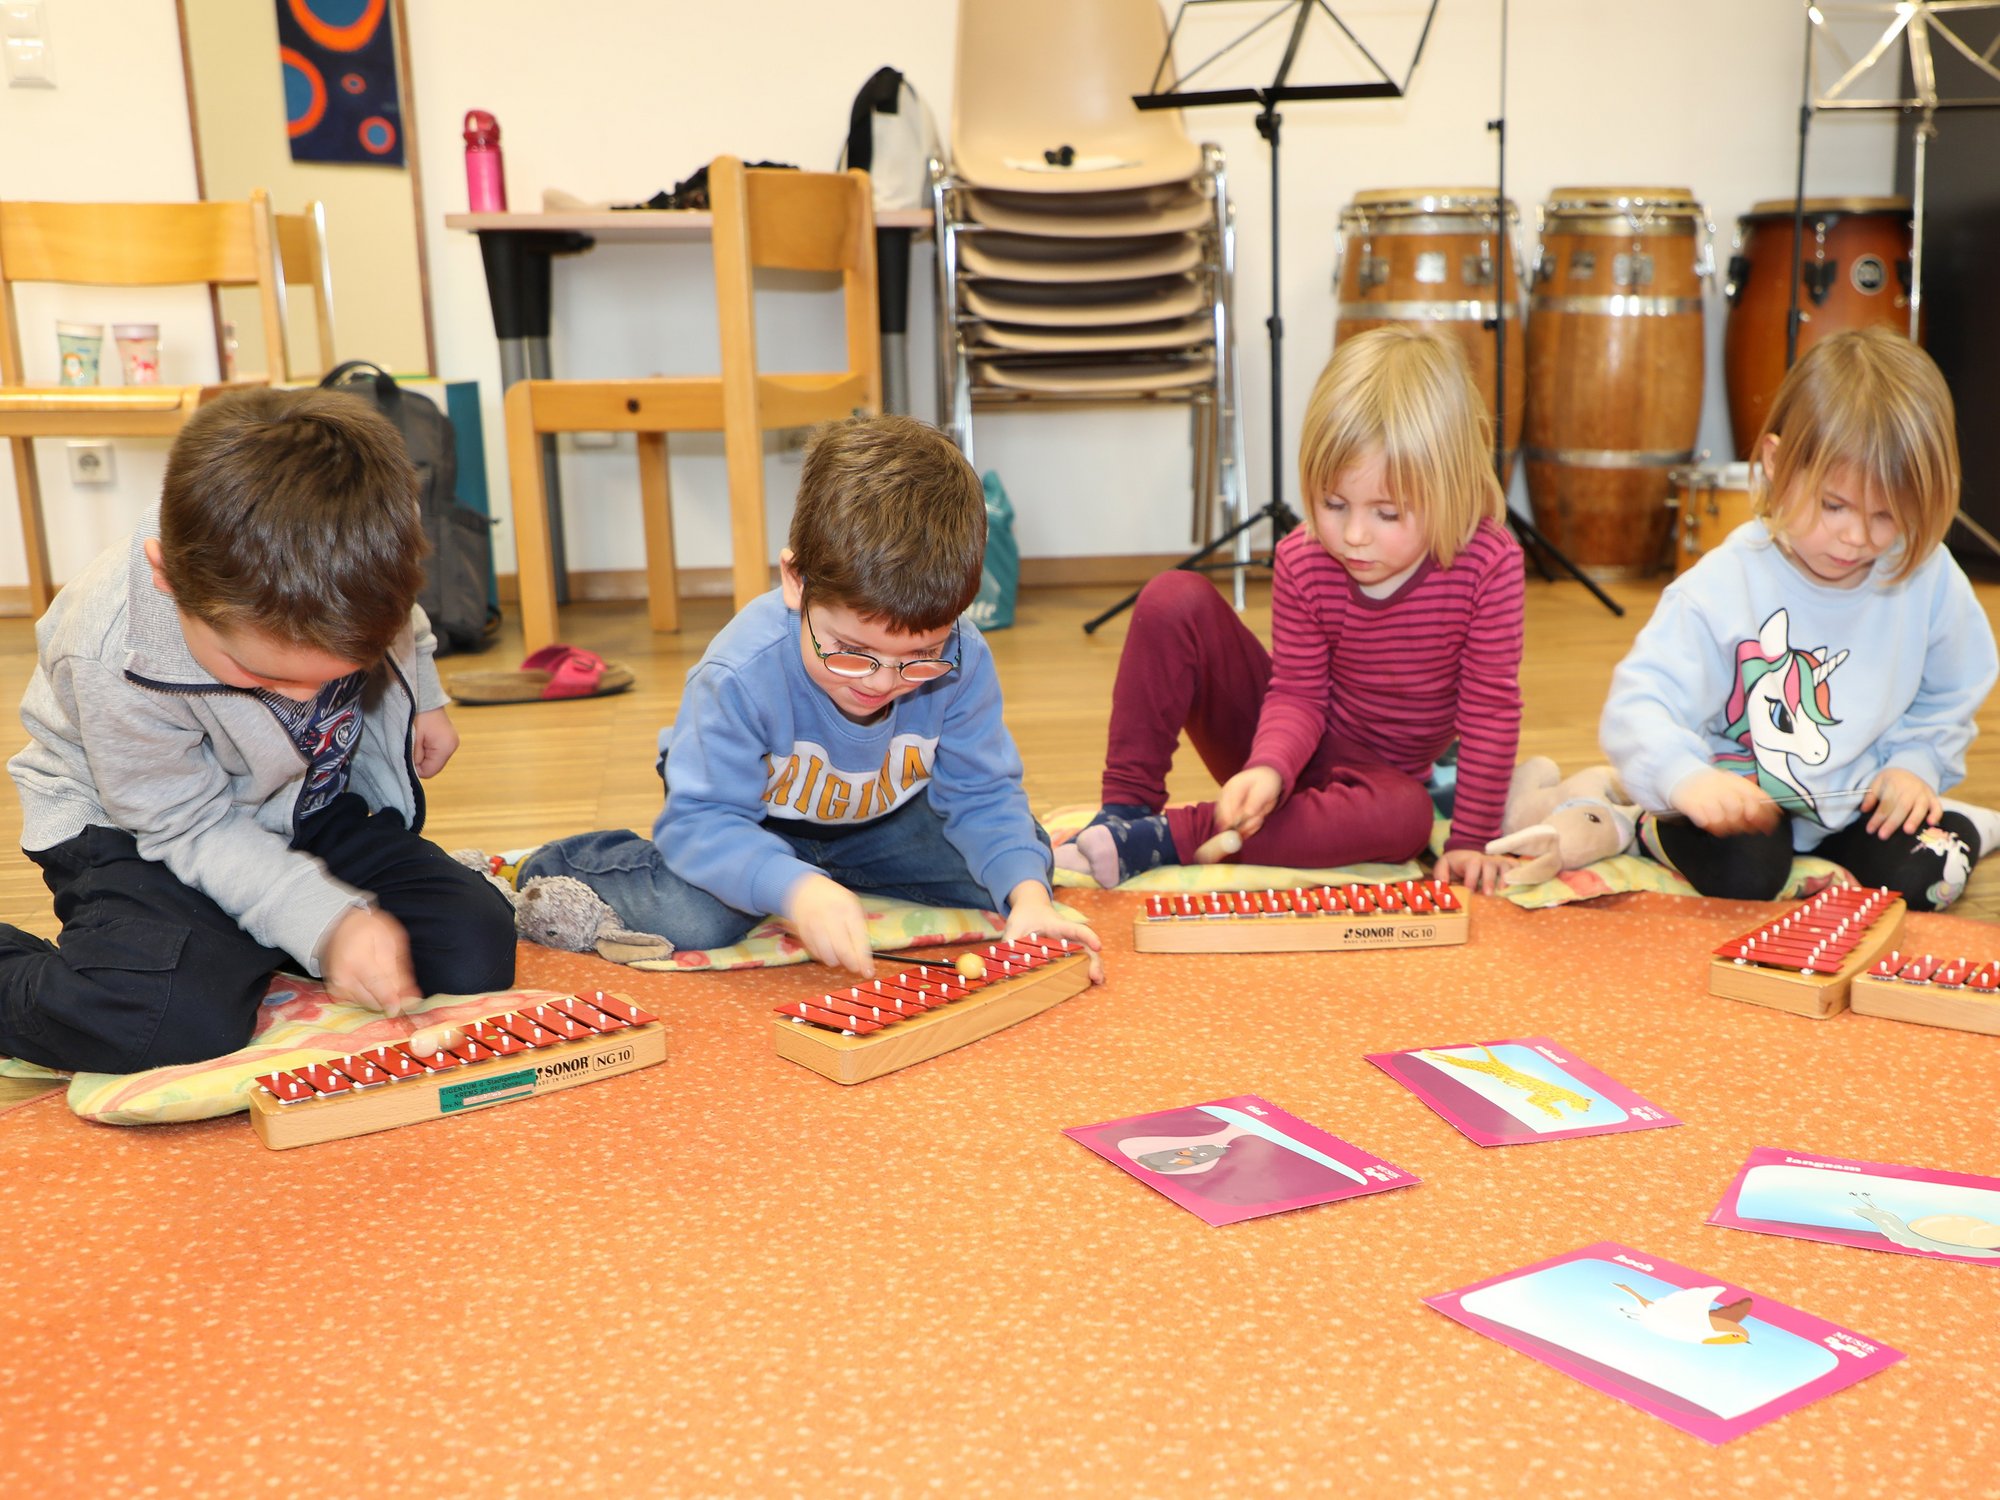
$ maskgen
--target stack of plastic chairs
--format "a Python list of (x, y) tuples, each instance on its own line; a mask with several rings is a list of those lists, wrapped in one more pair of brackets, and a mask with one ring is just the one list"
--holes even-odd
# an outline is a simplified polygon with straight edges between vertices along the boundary
[(1233, 235), (1222, 151), (1190, 141), (1177, 110), (1141, 111), (1131, 97), (1153, 90), (1167, 35), (1157, 0), (959, 0), (952, 164), (933, 170), (933, 201), (937, 219), (941, 416), (970, 458), (974, 408), (1029, 402), (1185, 401), (1192, 406), (1196, 540), (1207, 541), (1219, 496), (1228, 522), (1244, 513), (1242, 439), (1230, 316)]

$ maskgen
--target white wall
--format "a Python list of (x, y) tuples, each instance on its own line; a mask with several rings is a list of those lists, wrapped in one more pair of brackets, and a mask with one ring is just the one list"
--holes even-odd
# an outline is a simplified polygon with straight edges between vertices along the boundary
[[(206, 191), (210, 198), (242, 198), (258, 187), (268, 192), (275, 212), (296, 214), (314, 200), (325, 203), (336, 318), (336, 354), (371, 359), (394, 373), (426, 374), (429, 360), (423, 331), (412, 173), (369, 163), (294, 162), (286, 130), (283, 73), (277, 63), (278, 13), (271, 0), (184, 0)], [(255, 289), (225, 291), (225, 315), (237, 325), (243, 369), (267, 368)], [(313, 296), (288, 298), (288, 331), (298, 368), (310, 369), (319, 357)]]
[[(497, 358), (476, 243), (439, 222), (465, 206), (459, 124), (468, 107), (500, 117), (512, 205), (535, 208), (545, 186), (622, 202), (642, 199), (722, 151), (825, 168), (835, 160), (852, 94), (878, 64), (902, 67), (949, 129), (954, 8), (943, 0), (774, 0), (751, 8), (685, 0), (599, 0), (553, 12), (528, 0), (424, 0), (409, 16), (441, 374), (485, 384), (490, 468), (504, 506)], [(1791, 0), (1526, 0), (1511, 7), (1509, 193), (1530, 209), (1561, 183), (1653, 183), (1691, 186), (1717, 223), (1724, 258), (1734, 217), (1755, 200), (1788, 194), (1794, 170), (1803, 19)], [(1335, 221), (1356, 189), (1488, 181), (1495, 161), (1486, 122), (1496, 111), (1499, 0), (1444, 0), (1408, 98), (1390, 103), (1290, 103), (1283, 112), (1286, 453), (1296, 445), (1297, 410), (1330, 345)], [(137, 0), (52, 0), (63, 89), (41, 100), (0, 89), (0, 193), (20, 193), (30, 171), (39, 191), (62, 196), (175, 196), (189, 169), (170, 7)], [(979, 461), (1002, 472), (1019, 512), (1027, 555), (1168, 552), (1182, 547), (1189, 527), (1185, 411), (1038, 410), (979, 418)], [(715, 368), (716, 338), (705, 249), (608, 247), (556, 265), (558, 373), (691, 373)], [(1246, 106), (1188, 112), (1189, 133), (1225, 146), (1239, 210), (1239, 308), (1251, 471), (1260, 500), (1267, 470), (1268, 155)], [(573, 568), (631, 568), (642, 552), (630, 444), (564, 458)], [(1809, 193), (1888, 193), (1894, 176), (1894, 124), (1886, 117), (1822, 117), (1814, 127)], [(675, 440), (676, 520), (684, 566), (727, 562), (726, 494), (719, 437)], [(795, 366), (834, 356), (835, 322), (802, 312), (798, 293), (760, 295), (761, 340), (770, 359)], [(1422, 0), (1350, 0), (1335, 7), (1399, 72)], [(928, 255), (919, 254), (911, 334), (918, 413), (930, 415)], [(1709, 392), (1701, 442), (1720, 453), (1729, 443), (1719, 364), (1722, 300), (1711, 296)], [(102, 119), (131, 99), (133, 67), (162, 128), (139, 144), (153, 165), (134, 168), (132, 141)], [(781, 540), (797, 459), (774, 453), (769, 464), (773, 546)], [(164, 19), (111, 27), (101, 51), (66, 44), (87, 26), (76, 15), (114, 10)], [(16, 148), (35, 108), (62, 122), (25, 154)], [(0, 528), (0, 584), (22, 577), (12, 528)], [(88, 552), (59, 548), (59, 575)]]
[[(609, 0), (566, 9), (557, 28), (528, 0), (427, 0), (409, 12), (427, 200), (438, 215), (466, 208), (461, 129), (466, 109), (486, 108), (500, 119), (511, 208), (532, 210), (551, 186), (592, 200), (641, 201), (724, 152), (830, 170), (844, 142), (851, 98), (874, 69), (886, 63), (902, 68), (947, 121), (954, 10), (941, 0), (877, 0), (843, 6), (787, 0), (750, 7), (677, 1)], [(600, 247), (585, 257), (557, 259), (552, 363), (559, 374), (712, 373), (720, 361), (707, 247)], [(498, 359), (477, 248), (472, 236), (442, 231), (429, 241), (440, 372), (478, 377), (484, 389), (490, 473), (498, 487), (507, 471), (499, 438)], [(564, 450), (562, 464), (571, 568), (632, 568), (644, 554), (638, 520), (636, 462), (629, 437), (611, 452)], [(683, 566), (722, 566), (729, 561), (726, 480), (719, 434), (671, 438), (677, 548)], [(776, 367), (812, 368), (842, 361), (836, 299), (760, 290), (759, 350)], [(929, 256), (920, 254), (911, 331), (912, 377), (921, 415), (931, 415)], [(772, 547), (781, 543), (797, 478), (797, 456), (772, 453), (766, 468)], [(511, 567), (511, 534), (499, 536), (502, 569)]]
[[(57, 89), (0, 88), (0, 199), (187, 200), (196, 194), (175, 8), (162, 0), (46, 0)], [(162, 325), (162, 380), (189, 383), (216, 378), (216, 360), (206, 294), (182, 288), (121, 290), (30, 286), (16, 298), (24, 365), (29, 382), (54, 384), (58, 376), (53, 322), (64, 319), (94, 322), (151, 321)], [(57, 580), (72, 576), (104, 546), (126, 533), (158, 492), (167, 446), (164, 440), (121, 440), (116, 446), (117, 484), (71, 489), (63, 442), (37, 444), (52, 564)], [(26, 582), (11, 465), (0, 466), (0, 586)], [(116, 365), (116, 349), (107, 326), (102, 354), (107, 371)]]

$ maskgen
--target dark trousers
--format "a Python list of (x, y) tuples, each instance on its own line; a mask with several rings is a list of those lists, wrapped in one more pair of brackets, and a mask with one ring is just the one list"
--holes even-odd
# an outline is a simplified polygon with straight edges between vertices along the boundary
[[(299, 958), (257, 943), (211, 899), (179, 880), (164, 864), (142, 858), (130, 833), (93, 826), (65, 842), (29, 855), (42, 867), (62, 929), (58, 945), (0, 924), (0, 1054), (63, 1070), (121, 1073), (221, 1056), (248, 1042), (271, 974), (282, 966), (305, 972)], [(395, 811), (370, 813), (363, 799), (348, 792), (308, 820), (292, 847), (320, 859), (333, 875), (373, 896), (408, 932), (416, 981), (424, 993), (476, 993), (512, 987), (516, 940), (511, 908), (491, 884), (409, 829)]]
[[(1167, 800), (1166, 778), (1183, 731), (1214, 779), (1223, 782), (1245, 768), (1273, 670), (1270, 655), (1203, 574), (1173, 570), (1151, 580), (1135, 605), (1115, 680), (1101, 793), (1104, 802), (1161, 809)], [(1298, 777), (1293, 792), (1243, 845), (1241, 863), (1312, 868), (1368, 861), (1396, 862), (1420, 854), (1431, 836), (1434, 809), (1424, 784), (1328, 730)], [(1168, 823), (1181, 864), (1217, 831), (1214, 802), (1167, 809)]]
[[(1941, 846), (1938, 830), (1956, 837), (1965, 847), (1967, 869), (1981, 854), (1978, 833), (1963, 815), (1946, 811), (1936, 828), (1913, 835), (1896, 831), (1886, 840), (1867, 833), (1865, 815), (1827, 837), (1811, 853), (1847, 868), (1864, 887), (1886, 886), (1904, 896), (1913, 911), (1941, 910), (1957, 898), (1958, 888), (1940, 888), (1951, 851)], [(1661, 847), (1682, 875), (1703, 895), (1748, 900), (1774, 900), (1787, 883), (1793, 859), (1793, 835), (1789, 816), (1783, 816), (1771, 832), (1721, 836), (1711, 834), (1682, 819), (1661, 819), (1656, 828)]]

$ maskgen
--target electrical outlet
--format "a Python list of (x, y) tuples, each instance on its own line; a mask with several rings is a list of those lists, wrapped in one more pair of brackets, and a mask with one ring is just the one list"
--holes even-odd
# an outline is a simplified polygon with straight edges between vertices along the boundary
[(78, 485), (108, 485), (115, 482), (116, 470), (113, 445), (104, 441), (73, 441), (68, 444), (68, 466), (72, 483)]
[(569, 434), (572, 447), (576, 450), (607, 450), (616, 448), (618, 439), (616, 432), (602, 431), (579, 431)]
[(0, 52), (4, 52), (5, 67), (10, 87), (55, 88), (52, 54), (42, 0), (0, 0)]

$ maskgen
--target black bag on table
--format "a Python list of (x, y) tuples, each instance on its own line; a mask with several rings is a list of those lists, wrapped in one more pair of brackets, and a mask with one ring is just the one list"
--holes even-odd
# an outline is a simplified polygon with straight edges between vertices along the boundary
[(425, 565), (426, 579), (418, 599), (437, 639), (437, 654), (481, 650), (491, 644), (499, 629), (499, 612), (490, 602), (492, 571), (491, 520), (456, 499), (457, 460), (454, 427), (444, 412), (426, 398), (407, 399), (391, 375), (367, 361), (345, 361), (326, 374), (319, 384), (366, 399), (386, 416), (400, 432), (419, 480), (419, 504), (430, 553)]

